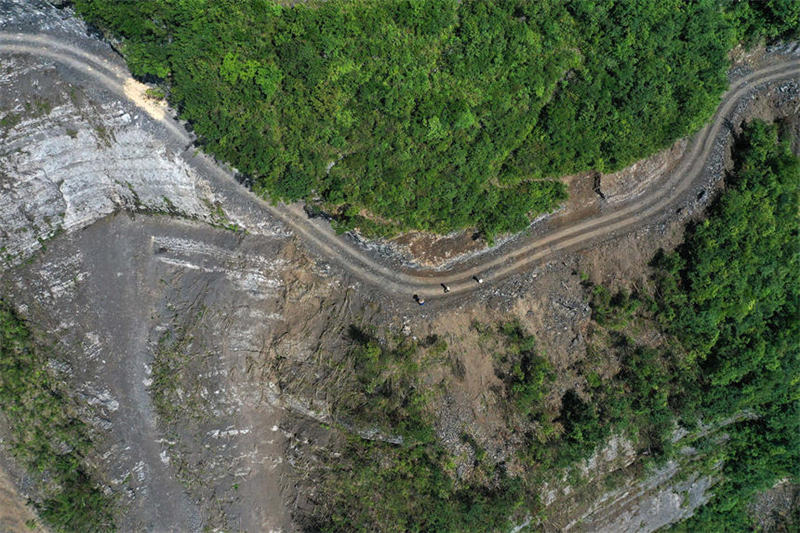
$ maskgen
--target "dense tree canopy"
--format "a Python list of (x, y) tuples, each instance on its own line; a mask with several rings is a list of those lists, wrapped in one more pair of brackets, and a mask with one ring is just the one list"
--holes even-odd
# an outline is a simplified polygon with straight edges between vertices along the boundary
[(748, 125), (737, 148), (737, 166), (727, 180), (727, 190), (711, 209), (709, 218), (691, 229), (683, 246), (677, 252), (659, 258), (661, 307), (660, 319), (679, 340), (687, 355), (679, 380), (680, 408), (684, 418), (702, 417), (707, 421), (733, 417), (740, 419), (725, 429), (728, 440), (723, 448), (709, 444), (723, 453), (711, 459), (721, 461), (724, 477), (714, 501), (685, 527), (690, 531), (750, 529), (744, 505), (756, 491), (765, 489), (781, 478), (800, 475), (800, 289), (800, 160), (791, 154), (789, 142), (777, 142), (777, 127), (758, 122)]
[(728, 0), (724, 2), (727, 14), (736, 32), (737, 39), (748, 43), (756, 42), (762, 38), (772, 39), (779, 38), (790, 38), (797, 37), (800, 26), (800, 3), (796, 0)]
[(253, 178), (258, 190), (274, 199), (315, 199), (335, 213), (346, 228), (356, 225), (382, 232), (410, 228), (444, 231), (476, 226), (491, 234), (522, 229), (533, 215), (551, 210), (566, 197), (557, 175), (586, 169), (615, 170), (693, 131), (709, 117), (726, 82), (726, 52), (738, 37), (783, 35), (796, 29), (797, 1), (743, 2), (668, 0), (637, 2), (610, 0), (333, 0), (286, 5), (268, 0), (125, 1), (75, 0), (78, 11), (98, 26), (122, 38), (121, 47), (134, 74), (168, 85), (171, 100), (194, 126), (206, 148)]
[(532, 175), (559, 175), (593, 168), (599, 171), (614, 171), (699, 128), (716, 106), (717, 98), (726, 85), (726, 52), (730, 42), (728, 29), (714, 3), (673, 1), (661, 2), (622, 2), (606, 1), (568, 2), (568, 9), (579, 31), (578, 45), (583, 55), (581, 65), (574, 74), (563, 79), (551, 102), (544, 108), (540, 122), (509, 163), (521, 177)]
[(727, 179), (728, 190), (713, 207), (709, 218), (693, 227), (681, 251), (659, 258), (662, 273), (659, 286), (664, 300), (661, 320), (679, 337), (691, 360), (698, 363), (704, 388), (703, 406), (722, 416), (761, 405), (764, 398), (772, 399), (776, 390), (786, 388), (797, 373), (800, 348), (800, 326), (798, 304), (800, 300), (800, 253), (798, 237), (798, 191), (800, 187), (800, 162), (792, 155), (788, 143), (777, 143), (776, 128), (757, 122), (749, 126), (738, 148), (739, 157), (736, 169)]
[[(746, 125), (734, 148), (734, 167), (725, 179), (725, 190), (709, 208), (706, 220), (688, 226), (684, 243), (671, 253), (659, 253), (653, 262), (655, 281), (653, 297), (620, 292), (613, 296), (603, 286), (595, 286), (592, 293), (593, 319), (607, 331), (620, 365), (620, 372), (606, 384), (598, 377), (587, 376), (591, 403), (565, 397), (561, 417), (569, 416), (567, 428), (571, 428), (559, 449), (580, 458), (606, 440), (609, 425), (630, 430), (651, 458), (683, 460), (673, 439), (676, 422), (691, 432), (701, 420), (706, 428), (690, 443), (698, 452), (692, 456), (691, 472), (718, 480), (712, 500), (689, 521), (675, 527), (681, 531), (750, 531), (752, 523), (746, 508), (753, 495), (785, 477), (800, 478), (800, 254), (800, 160), (791, 153), (789, 137), (779, 141), (778, 126), (755, 122)], [(647, 324), (654, 325), (669, 339), (659, 348), (644, 346), (630, 335)], [(582, 442), (572, 435), (578, 427)]]

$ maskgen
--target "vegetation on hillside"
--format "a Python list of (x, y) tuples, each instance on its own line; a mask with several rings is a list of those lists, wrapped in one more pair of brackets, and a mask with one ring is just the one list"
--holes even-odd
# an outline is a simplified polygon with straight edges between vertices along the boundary
[(420, 382), (420, 367), (437, 362), (447, 348), (446, 343), (434, 336), (421, 342), (405, 338), (381, 340), (355, 327), (350, 332), (355, 346), (337, 367), (336, 394), (333, 410), (337, 428), (345, 434), (345, 441), (316, 473), (318, 477), (316, 505), (312, 512), (299, 518), (307, 531), (491, 531), (505, 525), (516, 509), (531, 496), (525, 493), (522, 480), (509, 477), (503, 466), (487, 460), (474, 443), (476, 455), (475, 473), (469, 482), (455, 481), (453, 473), (453, 459), (436, 437), (431, 409), (432, 389)]
[(96, 532), (113, 530), (112, 501), (98, 486), (86, 464), (86, 458), (92, 449), (91, 432), (78, 416), (76, 407), (67, 396), (63, 386), (48, 367), (48, 358), (35, 343), (27, 326), (5, 302), (0, 301), (0, 407), (11, 434), (9, 449), (38, 484), (33, 502), (42, 519), (56, 531), (73, 532)]
[[(457, 459), (438, 439), (433, 426), (438, 386), (421, 381), (431, 356), (447, 358), (442, 340), (382, 342), (365, 334), (355, 335), (356, 345), (344, 365), (352, 371), (349, 381), (336, 380), (347, 392), (335, 412), (357, 427), (379, 426), (384, 435), (403, 435), (403, 444), (367, 440), (343, 427), (348, 437), (338, 456), (326, 465), (314, 515), (307, 518), (313, 530), (373, 529), (379, 518), (403, 529), (449, 531), (500, 530), (514, 520), (538, 513), (540, 484), (588, 457), (613, 434), (627, 435), (647, 464), (683, 459), (672, 439), (676, 428), (684, 425), (698, 454), (690, 468), (702, 474), (721, 475), (712, 501), (681, 527), (688, 531), (720, 531), (747, 527), (750, 522), (744, 507), (754, 493), (785, 477), (797, 476), (800, 463), (800, 360), (800, 286), (798, 200), (800, 161), (790, 154), (788, 142), (778, 142), (776, 127), (757, 122), (748, 125), (736, 147), (736, 166), (726, 180), (726, 192), (710, 207), (707, 219), (688, 228), (684, 243), (674, 252), (659, 254), (654, 261), (653, 295), (610, 291), (599, 285), (590, 290), (595, 331), (589, 357), (576, 367), (586, 385), (565, 391), (553, 410), (555, 373), (534, 340), (516, 321), (498, 325), (474, 324), (480, 342), (494, 352), (495, 373), (505, 387), (500, 392), (508, 430), (524, 437), (512, 476), (505, 462), (494, 462), (467, 432), (463, 437), (474, 452), (474, 471), (464, 478), (452, 469)], [(644, 328), (659, 330), (666, 341), (654, 346), (642, 346), (635, 334)], [(611, 375), (606, 355), (617, 361)], [(712, 429), (724, 424), (724, 438)]]
[(733, 173), (726, 179), (727, 190), (709, 212), (709, 218), (691, 229), (682, 248), (658, 258), (659, 318), (685, 350), (682, 362), (682, 398), (676, 403), (684, 417), (700, 417), (712, 421), (727, 417), (746, 415), (729, 427), (722, 470), (723, 479), (711, 504), (701, 509), (686, 529), (695, 530), (743, 527), (744, 506), (751, 496), (782, 478), (800, 476), (800, 358), (800, 160), (791, 154), (789, 139), (779, 142), (777, 128), (757, 121), (747, 127), (736, 150), (737, 162)]
[(618, 398), (613, 407), (591, 401), (593, 394), (600, 398), (599, 390), (582, 395), (573, 389), (566, 392), (555, 412), (545, 399), (553, 394), (554, 374), (548, 361), (537, 351), (535, 338), (524, 330), (517, 321), (495, 325), (475, 323), (473, 328), (494, 353), (495, 371), (505, 388), (498, 392), (506, 413), (508, 430), (524, 436), (524, 445), (515, 459), (517, 474), (509, 474), (507, 461), (492, 459), (465, 428), (460, 440), (469, 446), (472, 460), (468, 475), (456, 474), (456, 464), (463, 461), (438, 439), (434, 424), (440, 386), (423, 382), (424, 370), (444, 362), (447, 346), (438, 338), (417, 342), (402, 338), (382, 341), (355, 328), (354, 347), (337, 369), (336, 390), (340, 393), (333, 407), (336, 429), (345, 436), (343, 444), (333, 450), (323, 466), (317, 466), (313, 511), (299, 518), (306, 529), (316, 531), (384, 530), (437, 531), (499, 531), (540, 511), (539, 494), (542, 482), (592, 454), (625, 419), (632, 418), (648, 431), (659, 422), (644, 405), (660, 383), (648, 383), (636, 364), (615, 382), (619, 392), (609, 385), (603, 399)]
[[(675, 529), (689, 531), (749, 530), (752, 522), (745, 509), (753, 495), (783, 478), (800, 476), (800, 320), (800, 160), (791, 153), (789, 139), (778, 140), (778, 127), (755, 121), (746, 126), (734, 150), (735, 167), (726, 179), (726, 190), (709, 209), (708, 218), (689, 227), (683, 244), (671, 253), (659, 253), (652, 263), (655, 268), (655, 297), (620, 293), (611, 298), (606, 288), (594, 287), (592, 304), (596, 321), (610, 330), (622, 364), (620, 374), (633, 387), (622, 396), (636, 412), (648, 415), (632, 424), (649, 444), (649, 452), (664, 459), (674, 452), (670, 436), (677, 423), (692, 429), (700, 420), (707, 427), (724, 426), (724, 438), (713, 433), (692, 443), (704, 459), (692, 468), (708, 475), (722, 474), (711, 502)], [(620, 332), (631, 318), (648, 320), (668, 336), (668, 344), (657, 349), (640, 346), (636, 340)], [(628, 396), (635, 390), (639, 399)]]
[(697, 129), (710, 116), (726, 83), (726, 52), (738, 39), (781, 36), (797, 31), (797, 2), (734, 2), (674, 0), (635, 2), (612, 0), (335, 0), (303, 2), (288, 6), (269, 0), (226, 0), (122, 2), (107, 0), (75, 0), (76, 9), (88, 20), (123, 40), (120, 45), (134, 75), (163, 83), (182, 117), (190, 121), (206, 150), (226, 160), (253, 179), (257, 190), (275, 199), (316, 201), (335, 215), (342, 230), (356, 226), (376, 234), (411, 228), (441, 232), (476, 226), (488, 235), (523, 229), (533, 215), (554, 209), (565, 197), (565, 189), (555, 176), (592, 168), (611, 172)]
[(726, 0), (725, 3), (727, 15), (736, 33), (737, 40), (750, 44), (757, 42), (765, 37), (767, 40), (796, 38), (800, 29), (800, 3), (796, 0), (758, 0), (752, 1)]
[(313, 515), (301, 518), (302, 525), (308, 531), (487, 531), (502, 530), (525, 497), (521, 480), (509, 477), (501, 466), (484, 460), (476, 467), (490, 483), (456, 484), (449, 464), (453, 458), (435, 441), (399, 446), (376, 441), (366, 441), (352, 437), (340, 451), (341, 455), (331, 459), (320, 489), (322, 494)]

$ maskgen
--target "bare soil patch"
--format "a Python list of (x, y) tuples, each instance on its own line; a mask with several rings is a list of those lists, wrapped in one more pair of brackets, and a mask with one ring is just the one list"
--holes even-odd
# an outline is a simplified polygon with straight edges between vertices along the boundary
[(0, 467), (0, 531), (9, 533), (26, 531), (33, 532), (41, 532), (46, 531), (39, 524), (36, 514), (31, 507), (26, 504), (26, 500), (21, 495), (7, 473)]

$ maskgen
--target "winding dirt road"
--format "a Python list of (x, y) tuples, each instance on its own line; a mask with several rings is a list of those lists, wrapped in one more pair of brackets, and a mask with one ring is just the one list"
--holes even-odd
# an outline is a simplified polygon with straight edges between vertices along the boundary
[[(445, 272), (429, 271), (399, 271), (374, 259), (328, 227), (310, 220), (299, 205), (272, 205), (248, 191), (236, 181), (232, 172), (223, 168), (206, 155), (198, 154), (190, 147), (195, 138), (167, 113), (158, 112), (141, 99), (132, 97), (130, 87), (136, 84), (126, 69), (106, 59), (45, 34), (21, 34), (0, 32), (0, 53), (19, 53), (47, 57), (89, 78), (111, 92), (145, 110), (168, 131), (175, 141), (186, 147), (182, 155), (190, 165), (209, 181), (212, 188), (226, 207), (247, 211), (248, 216), (274, 217), (288, 226), (325, 259), (336, 263), (360, 279), (375, 285), (382, 290), (406, 295), (417, 294), (436, 301), (478, 288), (472, 277), (479, 274), (487, 283), (501, 279), (544, 260), (554, 253), (567, 249), (576, 249), (613, 234), (620, 234), (662, 214), (677, 199), (702, 177), (703, 171), (711, 155), (715, 140), (740, 99), (746, 97), (754, 86), (800, 78), (800, 59), (793, 59), (755, 71), (735, 82), (725, 94), (710, 123), (693, 137), (678, 166), (658, 189), (609, 213), (590, 217), (566, 227), (539, 236), (520, 238), (503, 250), (503, 254), (483, 257)], [(442, 294), (441, 283), (449, 285), (450, 293)]]

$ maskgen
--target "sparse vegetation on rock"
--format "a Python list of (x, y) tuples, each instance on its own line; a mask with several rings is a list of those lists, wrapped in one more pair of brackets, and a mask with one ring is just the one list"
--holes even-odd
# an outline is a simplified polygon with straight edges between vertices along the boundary
[(70, 398), (65, 386), (48, 366), (48, 348), (37, 345), (27, 325), (8, 304), (0, 300), (0, 406), (5, 422), (11, 430), (10, 450), (37, 483), (36, 492), (30, 497), (43, 520), (57, 531), (103, 532), (113, 530), (113, 500), (105, 494), (88, 462), (92, 449), (92, 431), (81, 419), (76, 405)]

